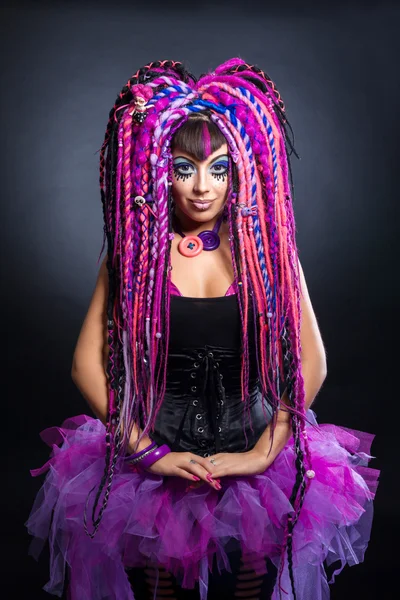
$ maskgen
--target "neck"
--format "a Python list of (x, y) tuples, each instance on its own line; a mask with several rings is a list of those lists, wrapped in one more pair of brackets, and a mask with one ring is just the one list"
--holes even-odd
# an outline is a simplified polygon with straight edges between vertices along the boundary
[[(212, 230), (217, 221), (220, 217), (221, 213), (215, 215), (212, 219), (205, 221), (200, 222), (192, 219), (185, 214), (180, 211), (178, 207), (175, 207), (175, 213), (180, 227), (182, 231), (185, 235), (197, 235), (201, 232), (205, 230)], [(221, 230), (223, 226), (223, 223), (221, 223)]]

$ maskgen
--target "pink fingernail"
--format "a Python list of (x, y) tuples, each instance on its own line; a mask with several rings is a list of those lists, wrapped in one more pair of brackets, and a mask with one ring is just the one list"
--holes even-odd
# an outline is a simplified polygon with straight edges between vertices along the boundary
[(211, 474), (208, 473), (206, 477), (207, 477), (208, 481), (213, 482), (214, 482), (213, 478), (212, 478)]
[(194, 475), (192, 476), (195, 481), (200, 481), (200, 478)]

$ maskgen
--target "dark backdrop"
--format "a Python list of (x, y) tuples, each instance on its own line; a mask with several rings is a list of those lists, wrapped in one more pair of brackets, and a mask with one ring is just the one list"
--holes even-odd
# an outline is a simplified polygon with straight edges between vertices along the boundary
[[(2, 316), (5, 394), (2, 436), (8, 482), (3, 494), (2, 554), (8, 557), (5, 581), (16, 582), (16, 596), (30, 599), (49, 598), (40, 588), (48, 580), (46, 556), (37, 564), (27, 555), (28, 539), (23, 525), (41, 481), (30, 478), (29, 469), (42, 465), (49, 453), (38, 434), (44, 427), (60, 424), (65, 417), (90, 411), (69, 377), (73, 350), (95, 283), (102, 238), (102, 215), (98, 182), (98, 153), (110, 110), (119, 91), (133, 72), (153, 59), (182, 60), (197, 75), (236, 55), (260, 66), (274, 79), (286, 104), (301, 160), (293, 162), (296, 191), (295, 206), (299, 252), (328, 355), (328, 377), (313, 406), (320, 422), (329, 422), (375, 433), (373, 466), (383, 470), (377, 496), (371, 543), (364, 564), (345, 569), (332, 589), (332, 599), (391, 598), (379, 591), (382, 580), (394, 587), (395, 560), (392, 541), (398, 531), (397, 461), (394, 456), (398, 428), (395, 347), (396, 307), (398, 303), (398, 269), (396, 260), (399, 105), (399, 11), (394, 2), (300, 2), (208, 2), (195, 3), (99, 1), (13, 2), (3, 7), (1, 43), (1, 130)], [(16, 597), (8, 591), (4, 598)]]

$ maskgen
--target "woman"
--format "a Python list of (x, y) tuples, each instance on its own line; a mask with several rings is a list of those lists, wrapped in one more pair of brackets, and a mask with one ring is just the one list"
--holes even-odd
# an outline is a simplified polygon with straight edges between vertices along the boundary
[[(53, 594), (63, 591), (65, 564), (69, 564), (69, 598), (83, 600), (150, 598), (284, 598), (302, 600), (329, 598), (329, 585), (346, 564), (361, 562), (369, 539), (378, 471), (368, 468), (372, 435), (329, 425), (318, 425), (310, 407), (326, 376), (325, 353), (296, 248), (288, 149), (292, 151), (283, 103), (273, 82), (258, 68), (233, 58), (198, 80), (175, 61), (154, 62), (139, 70), (122, 90), (111, 113), (100, 158), (100, 181), (108, 249), (74, 354), (72, 377), (98, 418), (76, 417), (43, 435), (54, 451), (50, 461), (33, 475), (51, 468), (28, 521), (29, 531), (38, 538), (50, 538), (51, 578), (45, 589)], [(338, 561), (337, 568), (328, 583), (325, 567)]]

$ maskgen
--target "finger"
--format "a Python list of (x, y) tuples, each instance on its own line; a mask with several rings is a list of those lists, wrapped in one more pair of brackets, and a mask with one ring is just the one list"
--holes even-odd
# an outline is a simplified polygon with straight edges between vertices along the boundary
[(212, 469), (216, 467), (211, 463), (207, 464), (206, 459), (202, 457), (189, 452), (185, 455), (185, 463), (187, 459), (187, 463), (183, 468), (186, 468), (192, 472), (196, 473), (200, 478), (207, 482), (216, 489), (220, 489), (219, 481), (214, 480), (213, 473), (208, 470), (207, 467)]
[(213, 472), (215, 468), (215, 466), (211, 463), (204, 457), (202, 457), (198, 455), (190, 453), (188, 453), (188, 460), (191, 466), (192, 465), (199, 465), (209, 473), (209, 474), (213, 476)]
[(214, 473), (216, 469), (216, 466), (212, 463), (210, 462), (210, 458), (208, 457), (203, 457), (194, 455), (194, 460), (195, 460), (200, 464), (214, 477)]
[(220, 489), (220, 482), (214, 479), (212, 475), (207, 471), (200, 466), (198, 471), (201, 478), (204, 482), (209, 483), (209, 485), (215, 489)]
[[(212, 478), (212, 479), (220, 484), (219, 474), (218, 476), (217, 473), (217, 467), (212, 463), (211, 463), (209, 458), (197, 457), (196, 456), (196, 461), (200, 463), (207, 471), (209, 476), (210, 474)], [(207, 479), (209, 479), (208, 476)]]
[(218, 465), (220, 464), (215, 465), (211, 465), (213, 466), (213, 470), (211, 474), (214, 480), (219, 480), (219, 478), (224, 476), (228, 474), (228, 470), (227, 467), (226, 462), (225, 460), (224, 464)]
[(220, 482), (222, 477), (227, 476), (228, 474), (226, 469), (222, 470), (221, 468), (219, 471), (217, 469), (213, 474), (213, 479), (216, 481)]
[(206, 483), (207, 483), (216, 490), (220, 489), (220, 483), (212, 478), (211, 474), (207, 472), (197, 460), (195, 463), (188, 463), (183, 466), (185, 467), (176, 467), (182, 471), (186, 471), (191, 473), (193, 479), (195, 475), (198, 477)]
[[(223, 464), (219, 465), (216, 466), (213, 474), (213, 478), (218, 479), (228, 476), (232, 473), (232, 465), (229, 465), (229, 461), (225, 461)], [(235, 468), (235, 472), (236, 474), (240, 474), (241, 466), (242, 465), (236, 465)]]
[(196, 483), (200, 481), (199, 480), (203, 479), (197, 475), (195, 473), (187, 471), (185, 468), (177, 467), (176, 468), (176, 472), (175, 474), (180, 477), (190, 480), (191, 482), (196, 481)]
[(206, 477), (208, 482), (216, 489), (219, 490), (221, 489), (221, 485), (219, 480), (213, 478), (210, 473), (207, 473)]
[(222, 473), (221, 471), (222, 469), (221, 465), (215, 465), (209, 461), (212, 459), (216, 461), (221, 460), (222, 457), (218, 455), (213, 455), (209, 457), (202, 457), (198, 456), (195, 460), (199, 462), (212, 475), (213, 479), (218, 480), (218, 478), (226, 474), (224, 468)]

